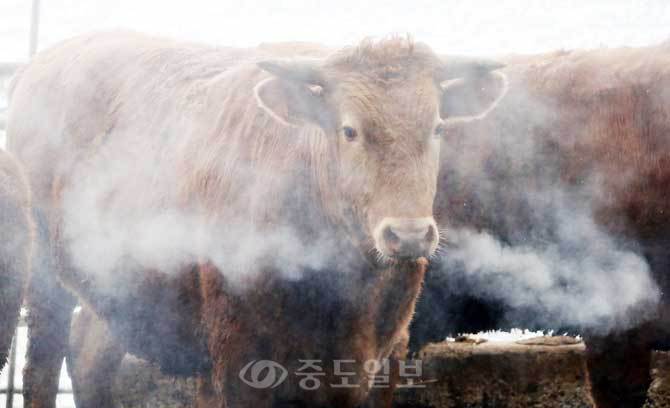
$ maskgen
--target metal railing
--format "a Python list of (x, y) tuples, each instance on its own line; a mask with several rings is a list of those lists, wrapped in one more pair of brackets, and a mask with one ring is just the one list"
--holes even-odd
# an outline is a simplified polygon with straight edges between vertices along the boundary
[[(29, 42), (28, 53), (29, 58), (35, 54), (37, 50), (39, 40), (39, 36), (40, 4), (41, 0), (32, 0), (30, 22)], [(14, 62), (0, 62), (0, 78), (12, 76), (11, 75), (23, 64)], [(0, 130), (4, 130), (6, 127), (6, 112), (0, 109)]]
[[(21, 373), (23, 367), (18, 358), (18, 354), (22, 349), (26, 347), (28, 342), (27, 333), (23, 332), (20, 337), (19, 333), (27, 328), (26, 318), (27, 314), (27, 310), (22, 308), (17, 329), (14, 334), (7, 364), (4, 369), (7, 370), (7, 377), (3, 384), (0, 384), (0, 396), (5, 396), (5, 403), (1, 408), (15, 408), (22, 405), (17, 405), (16, 395), (22, 396), (23, 391), (22, 387), (16, 387), (17, 373)], [(61, 372), (66, 369), (62, 363), (59, 373), (59, 382), (57, 396), (64, 396), (68, 395), (72, 396), (73, 392), (72, 388), (62, 384), (61, 380), (64, 379), (65, 373)], [(66, 401), (66, 406), (69, 406)]]
[(36, 53), (38, 42), (39, 29), (40, 7), (40, 0), (32, 0), (31, 15), (30, 35), (29, 46), (29, 57), (32, 57)]
[[(5, 408), (14, 408), (14, 394), (22, 394), (22, 390), (15, 387), (15, 381), (17, 366), (18, 328), (13, 337), (7, 367), (7, 382), (5, 387), (0, 387), (0, 395), (6, 395)], [(33, 56), (37, 49), (39, 30), (40, 0), (33, 0), (31, 8), (30, 32), (28, 53), (29, 57)], [(15, 62), (0, 62), (0, 79), (11, 77), (14, 73), (22, 64)], [(0, 131), (4, 131), (6, 127), (6, 109), (0, 110)], [(24, 327), (26, 327), (25, 316), (22, 312), (18, 327)]]
[[(18, 331), (19, 330), (15, 331), (11, 346), (8, 364), (8, 373), (7, 384), (6, 388), (4, 392), (6, 396), (6, 408), (13, 408), (14, 393), (20, 393), (23, 391), (17, 391), (14, 386), (16, 366), (17, 360), (17, 352), (16, 352), (18, 340)], [(25, 324), (22, 317), (21, 320), (25, 326)]]
[(12, 75), (12, 74), (23, 64), (19, 63), (3, 62), (5, 63), (0, 63), (0, 76), (7, 77)]

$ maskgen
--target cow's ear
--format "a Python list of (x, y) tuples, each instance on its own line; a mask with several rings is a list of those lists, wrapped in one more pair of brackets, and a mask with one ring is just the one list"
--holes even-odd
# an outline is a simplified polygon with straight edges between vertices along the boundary
[(440, 114), (445, 128), (451, 127), (482, 119), (488, 115), (498, 104), (507, 92), (508, 88), (507, 78), (503, 72), (498, 70), (505, 66), (494, 61), (462, 58), (446, 59), (437, 79), (442, 89), (442, 96)]
[(254, 89), (254, 92), (258, 105), (276, 120), (288, 126), (301, 126), (307, 123), (315, 124), (325, 128), (331, 123), (332, 111), (328, 106), (324, 93), (326, 82), (322, 75), (318, 61), (312, 60), (275, 60), (273, 61), (264, 61), (257, 64), (260, 68), (273, 75), (258, 83)]

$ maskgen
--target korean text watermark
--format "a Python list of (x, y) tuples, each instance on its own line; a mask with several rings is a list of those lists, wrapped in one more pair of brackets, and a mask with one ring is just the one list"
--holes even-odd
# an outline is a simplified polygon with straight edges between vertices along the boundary
[[(323, 380), (326, 375), (324, 368), (324, 362), (320, 360), (298, 360), (300, 366), (292, 373), (286, 368), (277, 362), (269, 360), (255, 360), (248, 363), (240, 370), (239, 377), (242, 381), (251, 387), (258, 389), (271, 389), (280, 386), (291, 374), (299, 379), (298, 384), (301, 389), (311, 391), (316, 390), (325, 385), (334, 388), (356, 388), (362, 385), (360, 381), (356, 381), (357, 375), (355, 368), (358, 361), (349, 359), (332, 360), (332, 376), (338, 381), (325, 384)], [(363, 363), (363, 374), (369, 388), (389, 388), (392, 384), (390, 360), (385, 359), (381, 360), (368, 360)], [(426, 386), (421, 383), (422, 371), (422, 360), (407, 360), (398, 362), (398, 382), (394, 385), (398, 388), (423, 388)]]

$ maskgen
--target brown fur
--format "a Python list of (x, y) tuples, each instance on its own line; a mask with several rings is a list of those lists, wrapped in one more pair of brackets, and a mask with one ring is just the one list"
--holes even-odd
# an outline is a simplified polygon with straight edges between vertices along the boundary
[(0, 252), (0, 311), (0, 371), (4, 367), (19, 318), (19, 313), (23, 298), (24, 288), (29, 275), (30, 261), (33, 242), (33, 225), (30, 210), (30, 197), (27, 182), (19, 166), (9, 154), (0, 149), (0, 233), (1, 237)]
[(68, 356), (68, 370), (73, 384), (75, 404), (79, 407), (87, 407), (110, 408), (114, 407), (112, 389), (114, 379), (125, 353), (119, 342), (110, 331), (104, 321), (98, 318), (88, 308), (84, 308), (73, 318), (70, 336), (70, 352)]
[[(389, 268), (377, 276), (351, 283), (363, 287), (352, 304), (344, 304), (339, 312), (343, 318), (331, 323), (319, 321), (326, 316), (315, 313), (277, 323), (277, 313), (282, 310), (291, 310), (293, 302), (287, 297), (294, 296), (290, 287), (279, 289), (272, 283), (254, 293), (256, 302), (250, 304), (272, 306), (276, 311), (255, 307), (249, 308), (235, 299), (219, 296), (216, 292), (221, 285), (206, 283), (211, 279), (220, 280), (220, 275), (211, 269), (204, 270), (203, 297), (211, 309), (205, 316), (205, 325), (210, 327), (210, 354), (221, 359), (214, 361), (213, 382), (217, 384), (232, 384), (229, 378), (237, 376), (240, 367), (252, 359), (263, 358), (280, 362), (292, 372), (298, 368), (297, 359), (323, 359), (327, 375), (323, 379), (324, 383), (338, 382), (327, 365), (335, 359), (371, 360), (376, 355), (390, 356), (397, 344), (406, 342), (406, 329), (412, 314), (414, 302), (422, 283), (425, 265), (417, 270), (415, 266), (407, 264), (397, 268)], [(304, 395), (302, 402), (309, 406), (357, 406), (363, 401), (368, 390), (364, 386), (354, 390), (333, 389)], [(287, 383), (272, 394), (266, 391), (258, 391), (238, 400), (232, 400), (231, 405), (249, 405), (283, 397), (291, 401), (291, 395), (301, 394), (295, 383)], [(267, 335), (274, 336), (282, 332), (283, 341), (273, 345), (272, 349), (266, 349)], [(365, 384), (364, 373), (359, 364), (353, 383)], [(299, 327), (310, 327), (309, 335)], [(224, 327), (236, 327), (233, 331)], [(267, 303), (267, 297), (274, 299)], [(218, 391), (226, 393), (225, 389)]]
[[(548, 179), (555, 185), (578, 189), (585, 186), (583, 199), (590, 204), (597, 222), (616, 236), (636, 243), (649, 262), (654, 276), (664, 294), (669, 290), (670, 255), (668, 244), (670, 237), (670, 72), (670, 54), (667, 47), (647, 47), (564, 52), (528, 57), (510, 57), (506, 72), (510, 80), (510, 91), (497, 110), (486, 119), (452, 134), (448, 146), (443, 148), (442, 171), (436, 209), (439, 219), (453, 226), (466, 226), (489, 231), (503, 237), (525, 230), (533, 216), (518, 200), (527, 189), (537, 187)], [(604, 337), (590, 334), (586, 337), (591, 384), (598, 407), (636, 407), (642, 405), (649, 382), (649, 351), (653, 344), (668, 344), (666, 311), (647, 310), (643, 312), (631, 311), (631, 319), (641, 323), (634, 329)], [(516, 156), (514, 140), (533, 141), (536, 153), (529, 158), (520, 151)], [(488, 186), (471, 180), (481, 180), (483, 174), (492, 184)], [(667, 296), (663, 295), (663, 309), (667, 309)], [(643, 323), (652, 315), (652, 323)]]
[[(669, 202), (666, 198), (670, 167), (664, 165), (670, 157), (670, 141), (667, 137), (668, 96), (664, 86), (670, 79), (670, 55), (661, 47), (565, 52), (529, 57), (509, 57), (511, 63), (506, 70), (510, 77), (512, 95), (526, 92), (539, 103), (534, 106), (513, 106), (503, 103), (498, 111), (487, 119), (464, 130), (462, 134), (452, 138), (455, 149), (449, 149), (442, 163), (452, 163), (463, 150), (467, 157), (459, 159), (459, 163), (469, 162), (469, 166), (463, 166), (472, 174), (482, 170), (488, 155), (494, 151), (493, 144), (505, 137), (504, 131), (519, 125), (514, 121), (523, 120), (523, 116), (513, 109), (536, 108), (542, 103), (551, 114), (545, 125), (548, 129), (542, 128), (529, 135), (554, 148), (561, 159), (559, 181), (575, 184), (595, 175), (603, 176), (600, 194), (591, 198), (595, 201), (595, 211), (602, 223), (615, 231), (639, 238), (656, 235), (670, 226)], [(441, 210), (454, 212), (460, 208), (455, 201), (453, 206), (441, 205)], [(460, 220), (456, 212), (453, 217), (445, 214), (445, 219)], [(456, 194), (451, 194), (450, 200), (463, 200)], [(506, 103), (514, 98), (508, 96)]]
[[(14, 89), (8, 125), (9, 146), (28, 166), (28, 174), (35, 193), (35, 206), (45, 221), (44, 235), (52, 264), (41, 272), (47, 276), (35, 284), (32, 307), (39, 311), (45, 300), (56, 302), (59, 327), (69, 322), (70, 302), (54, 276), (102, 319), (127, 351), (159, 363), (169, 374), (201, 374), (201, 399), (219, 406), (266, 406), (291, 401), (312, 406), (355, 406), (363, 402), (368, 392), (358, 360), (356, 381), (363, 385), (353, 390), (325, 388), (317, 393), (304, 393), (290, 380), (272, 393), (245, 388), (237, 377), (240, 368), (250, 360), (266, 358), (293, 368), (299, 358), (321, 358), (327, 373), (335, 358), (385, 358), (406, 341), (406, 330), (422, 283), (425, 263), (404, 261), (394, 265), (378, 264), (372, 254), (372, 230), (385, 217), (431, 217), (436, 184), (439, 142), (433, 134), (438, 115), (441, 92), (436, 74), (442, 62), (425, 46), (403, 39), (393, 39), (341, 52), (322, 63), (324, 96), (302, 104), (296, 99), (314, 96), (294, 81), (279, 78), (261, 91), (274, 110), (293, 119), (312, 119), (312, 125), (286, 126), (260, 108), (251, 89), (269, 76), (257, 68), (254, 62), (269, 56), (262, 50), (210, 48), (125, 33), (113, 33), (76, 38), (40, 54), (22, 73)], [(105, 277), (76, 266), (63, 218), (72, 210), (63, 204), (71, 190), (114, 163), (147, 163), (161, 173), (122, 167), (112, 174), (132, 172), (100, 199), (103, 212), (121, 208), (127, 214), (175, 209), (198, 213), (203, 225), (226, 225), (232, 220), (243, 220), (262, 234), (290, 224), (307, 243), (324, 235), (330, 237), (340, 258), (330, 260), (322, 272), (307, 271), (299, 281), (281, 280), (273, 263), (249, 265), (256, 272), (242, 282), (248, 290), (241, 292), (225, 278), (240, 271), (203, 261), (170, 274), (123, 264)], [(64, 353), (62, 344), (48, 344), (63, 332), (37, 311), (30, 331), (35, 338), (26, 373), (26, 400), (29, 407), (53, 406), (54, 367)], [(359, 129), (360, 141), (346, 142), (339, 131), (346, 116)], [(309, 117), (309, 110), (319, 109), (320, 115)], [(41, 281), (54, 283), (44, 289)]]

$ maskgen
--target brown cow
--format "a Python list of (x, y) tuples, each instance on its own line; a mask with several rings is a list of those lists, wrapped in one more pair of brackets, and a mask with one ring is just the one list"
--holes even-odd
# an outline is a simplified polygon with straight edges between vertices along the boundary
[[(426, 46), (399, 38), (361, 44), (319, 60), (275, 60), (261, 50), (212, 48), (124, 33), (111, 33), (75, 38), (38, 55), (22, 73), (13, 94), (8, 124), (9, 146), (26, 165), (38, 212), (50, 228), (42, 238), (49, 250), (40, 255), (51, 261), (30, 280), (35, 302), (30, 304), (31, 343), (24, 382), (26, 403), (32, 407), (52, 406), (73, 302), (59, 287), (60, 282), (108, 325), (110, 331), (130, 352), (158, 363), (168, 374), (200, 374), (200, 406), (359, 406), (370, 390), (363, 362), (384, 360), (403, 341), (423, 277), (425, 261), (436, 249), (439, 234), (431, 213), (437, 180), (441, 129), (460, 118), (440, 119), (440, 102), (452, 84), (487, 75), (500, 65), (478, 60), (437, 58)], [(307, 359), (323, 362), (323, 384), (333, 383), (336, 359), (351, 359), (353, 389), (325, 386), (310, 392), (293, 375)], [(259, 360), (273, 360), (292, 373), (285, 382), (256, 389), (240, 381), (245, 368)], [(106, 403), (93, 399), (79, 403), (86, 406)], [(504, 79), (495, 85), (504, 94)]]
[[(505, 70), (510, 82), (510, 92), (495, 111), (484, 120), (452, 134), (442, 150), (442, 166), (435, 212), (440, 225), (449, 224), (451, 231), (463, 228), (480, 231), (501, 241), (501, 250), (563, 247), (560, 262), (576, 266), (575, 274), (555, 277), (525, 303), (505, 292), (518, 293), (518, 287), (533, 281), (504, 273), (508, 265), (496, 266), (494, 272), (477, 280), (449, 261), (459, 250), (453, 247), (442, 261), (431, 263), (424, 293), (412, 331), (413, 348), (419, 348), (423, 342), (466, 330), (485, 330), (506, 325), (530, 324), (542, 328), (568, 326), (585, 332), (591, 387), (598, 407), (641, 407), (650, 381), (650, 347), (670, 345), (667, 302), (670, 249), (670, 47), (666, 46), (563, 52), (537, 56), (509, 58)], [(658, 293), (652, 288), (629, 299), (638, 287), (631, 277), (645, 278), (644, 269), (625, 271), (626, 265), (602, 263), (602, 275), (593, 275), (589, 262), (571, 263), (580, 256), (587, 260), (604, 247), (596, 260), (609, 262), (609, 255), (621, 250), (647, 261), (661, 294), (661, 306), (655, 309)], [(602, 231), (592, 243), (587, 234), (591, 220)], [(596, 279), (597, 285), (580, 294), (581, 282)], [(551, 304), (545, 293), (564, 295), (560, 304)], [(468, 111), (463, 98), (458, 106), (446, 107), (451, 112)], [(495, 289), (496, 282), (506, 289)], [(438, 263), (446, 264), (441, 272)]]
[(24, 288), (29, 274), (29, 266), (33, 241), (33, 226), (30, 211), (30, 200), (28, 184), (19, 166), (11, 156), (3, 150), (0, 150), (0, 232), (2, 239), (0, 246), (0, 308), (1, 312), (0, 317), (0, 371), (4, 367), (19, 318), (20, 309), (23, 299)]

